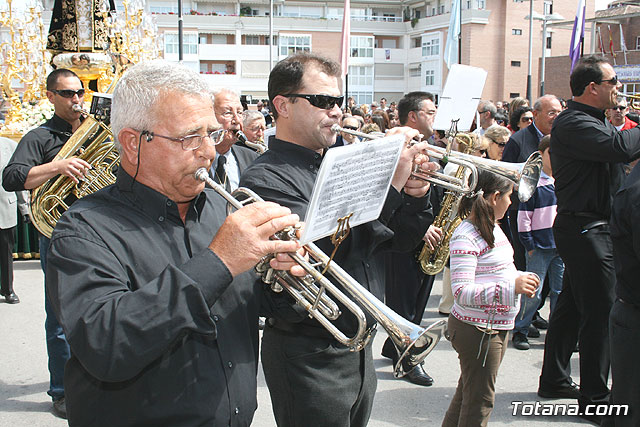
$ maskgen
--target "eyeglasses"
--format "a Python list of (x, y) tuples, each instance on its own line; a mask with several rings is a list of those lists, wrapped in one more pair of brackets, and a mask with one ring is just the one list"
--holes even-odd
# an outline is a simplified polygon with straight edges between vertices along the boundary
[(222, 129), (208, 133), (207, 135), (190, 135), (179, 138), (162, 135), (147, 131), (142, 131), (142, 135), (147, 135), (147, 141), (151, 141), (155, 137), (159, 137), (167, 139), (174, 142), (180, 142), (184, 151), (192, 151), (197, 149), (201, 146), (204, 139), (206, 138), (210, 138), (214, 145), (218, 145), (223, 140), (225, 131)]
[(529, 122), (533, 120), (533, 117), (529, 116), (525, 116), (521, 117), (520, 121), (524, 121)]
[(358, 127), (352, 126), (342, 126), (343, 129), (349, 129), (347, 130), (357, 131), (358, 129)]
[(293, 98), (303, 98), (307, 100), (311, 105), (317, 108), (328, 110), (332, 109), (335, 106), (341, 107), (344, 101), (344, 96), (337, 97), (333, 96), (325, 95), (319, 95), (297, 94), (287, 94), (286, 97)]
[(546, 113), (549, 118), (553, 118), (557, 117), (560, 113), (560, 111), (551, 110), (553, 111), (549, 111)]
[(75, 91), (70, 89), (65, 89), (63, 90), (52, 90), (50, 91), (54, 93), (65, 98), (71, 99), (72, 98), (77, 94), (78, 98), (82, 98), (83, 97), (85, 93), (85, 89), (80, 89)]
[(493, 143), (501, 147), (505, 147), (506, 145), (506, 143), (501, 142), (497, 142), (492, 140), (492, 144)]
[(605, 82), (607, 82), (615, 86), (618, 82), (618, 78), (616, 74), (613, 78), (605, 80), (603, 80), (599, 83), (601, 84)]
[(621, 105), (611, 108), (613, 110), (623, 111), (628, 108), (626, 107), (628, 106), (619, 106)]

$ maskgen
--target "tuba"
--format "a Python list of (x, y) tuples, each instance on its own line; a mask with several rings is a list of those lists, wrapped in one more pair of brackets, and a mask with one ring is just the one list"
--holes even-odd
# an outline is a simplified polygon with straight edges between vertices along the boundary
[[(429, 275), (435, 275), (444, 269), (449, 257), (449, 242), (454, 231), (463, 219), (457, 213), (457, 207), (462, 197), (462, 193), (449, 190), (445, 195), (442, 202), (440, 211), (434, 221), (433, 226), (441, 228), (443, 232), (442, 238), (439, 243), (434, 249), (430, 249), (426, 243), (423, 245), (421, 250), (417, 256), (417, 260), (423, 272)], [(460, 151), (467, 154), (473, 151), (473, 139), (469, 134), (459, 133), (455, 137), (459, 145), (463, 147)], [(462, 179), (465, 173), (465, 166), (459, 166), (455, 174), (456, 179)]]
[[(117, 169), (120, 157), (119, 153), (113, 142), (113, 136), (109, 127), (110, 121), (110, 97), (95, 93), (92, 100), (91, 114), (78, 106), (74, 106), (74, 110), (83, 112), (86, 118), (61, 149), (52, 161), (76, 157), (83, 159), (92, 165), (92, 169), (87, 172), (84, 178), (77, 184), (67, 176), (61, 175), (52, 178), (33, 190), (31, 200), (32, 221), (37, 230), (45, 236), (50, 237), (58, 220), (74, 201), (101, 189), (115, 182)], [(119, 73), (108, 89), (107, 94), (112, 92), (120, 75)]]
[[(403, 375), (421, 362), (435, 347), (446, 328), (446, 320), (442, 319), (425, 328), (416, 325), (404, 319), (380, 301), (327, 256), (314, 243), (307, 243), (305, 249), (314, 262), (308, 261), (297, 253), (288, 254), (308, 273), (303, 277), (292, 276), (286, 271), (273, 270), (269, 265), (270, 257), (266, 257), (257, 264), (256, 270), (262, 277), (264, 282), (271, 285), (272, 290), (276, 292), (287, 290), (300, 305), (341, 343), (354, 351), (358, 351), (366, 346), (372, 335), (373, 329), (367, 328), (366, 318), (361, 306), (383, 326), (396, 347), (400, 356), (394, 368), (394, 375), (398, 377)], [(262, 200), (257, 194), (245, 188), (239, 188), (230, 194), (222, 186), (211, 179), (206, 169), (202, 168), (195, 172), (195, 178), (206, 183), (228, 201), (228, 212), (233, 208), (238, 209), (249, 203)], [(342, 314), (337, 305), (328, 295), (329, 294), (341, 302), (355, 316), (358, 323), (357, 332), (352, 336), (347, 336), (330, 322)], [(290, 240), (296, 238), (296, 230), (290, 227), (275, 234), (273, 238)], [(324, 275), (324, 269), (334, 278), (351, 297), (345, 294)], [(242, 196), (243, 200), (239, 201), (238, 196)]]

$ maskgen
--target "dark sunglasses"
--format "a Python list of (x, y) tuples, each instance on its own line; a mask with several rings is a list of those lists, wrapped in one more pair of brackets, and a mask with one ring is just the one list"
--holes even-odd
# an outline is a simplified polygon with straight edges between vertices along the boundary
[(523, 117), (521, 117), (520, 121), (532, 121), (533, 119), (533, 117), (525, 116)]
[(358, 130), (358, 127), (350, 126), (342, 126), (343, 129), (346, 129), (356, 131)]
[(495, 141), (491, 141), (495, 144), (501, 147), (505, 147), (506, 145), (506, 143), (497, 142)]
[(297, 94), (287, 94), (286, 97), (292, 98), (303, 98), (307, 100), (310, 104), (317, 108), (329, 110), (336, 106), (341, 107), (344, 100), (344, 96), (337, 97), (333, 96), (325, 95), (319, 95)]
[(65, 90), (52, 90), (51, 92), (55, 93), (56, 94), (65, 98), (71, 99), (76, 94), (79, 98), (83, 97), (85, 93), (85, 89), (80, 89), (76, 91), (68, 89), (63, 89)]
[(618, 78), (616, 74), (613, 78), (607, 80), (603, 80), (599, 83), (601, 84), (605, 82), (611, 83), (613, 85), (617, 85), (618, 81)]
[(621, 111), (623, 111), (628, 107), (624, 106), (617, 106), (610, 109)]

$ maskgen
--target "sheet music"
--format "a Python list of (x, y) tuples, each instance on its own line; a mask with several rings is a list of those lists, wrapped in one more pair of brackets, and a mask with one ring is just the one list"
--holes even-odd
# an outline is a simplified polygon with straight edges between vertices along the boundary
[(484, 86), (486, 81), (487, 73), (484, 69), (458, 64), (453, 64), (450, 70), (438, 105), (438, 110), (433, 125), (433, 129), (449, 130), (452, 120), (459, 120), (457, 127), (458, 131), (465, 132), (469, 130), (475, 116), (478, 104), (481, 98)]
[(403, 134), (382, 138), (330, 149), (325, 156), (319, 171), (305, 219), (305, 226), (300, 241), (305, 244), (333, 234), (338, 226), (338, 219), (352, 213), (349, 223), (351, 227), (377, 219), (380, 214), (387, 196), (393, 175), (398, 163), (405, 139)]

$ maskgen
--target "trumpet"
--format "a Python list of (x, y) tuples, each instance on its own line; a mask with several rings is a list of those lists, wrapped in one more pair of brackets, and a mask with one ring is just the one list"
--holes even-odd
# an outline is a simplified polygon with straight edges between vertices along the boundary
[(245, 134), (239, 130), (235, 132), (238, 140), (246, 145), (250, 148), (256, 150), (260, 154), (262, 154), (269, 149), (268, 148), (264, 141), (249, 141)]
[(640, 95), (636, 94), (631, 95), (619, 94), (621, 96), (627, 99), (628, 101), (628, 106), (635, 110), (640, 110)]
[[(311, 317), (315, 319), (334, 336), (336, 340), (353, 351), (359, 351), (367, 345), (375, 327), (367, 328), (366, 319), (362, 307), (385, 329), (396, 347), (400, 356), (394, 368), (394, 375), (399, 378), (419, 364), (434, 348), (445, 331), (446, 320), (439, 320), (425, 328), (407, 321), (385, 305), (334, 262), (313, 243), (309, 243), (303, 246), (314, 263), (307, 260), (296, 252), (287, 254), (306, 271), (306, 276), (302, 277), (293, 276), (286, 271), (274, 270), (268, 265), (273, 255), (265, 257), (257, 264), (256, 269), (265, 283), (269, 284), (274, 292), (288, 291), (298, 304), (305, 308)], [(252, 202), (262, 201), (261, 197), (251, 190), (242, 187), (229, 194), (222, 186), (211, 179), (205, 168), (199, 168), (195, 174), (195, 178), (206, 183), (228, 201), (227, 213), (234, 209), (239, 209)], [(347, 336), (330, 322), (342, 314), (336, 303), (330, 298), (329, 294), (342, 303), (356, 318), (358, 325), (356, 333), (351, 336)], [(275, 234), (272, 238), (289, 240), (296, 239), (296, 229), (291, 226)], [(351, 299), (320, 271), (326, 270), (344, 290), (351, 295)]]
[[(429, 155), (434, 158), (443, 162), (449, 162), (467, 168), (469, 172), (468, 180), (463, 177), (467, 174), (462, 174), (461, 178), (454, 177), (438, 172), (425, 172), (421, 170), (419, 165), (415, 165), (411, 175), (413, 177), (467, 196), (472, 193), (477, 185), (478, 169), (486, 170), (504, 177), (512, 181), (518, 188), (518, 197), (521, 202), (526, 202), (534, 193), (539, 179), (542, 166), (542, 156), (537, 150), (530, 155), (525, 163), (511, 163), (492, 160), (449, 150), (445, 148), (430, 145), (427, 149)], [(342, 128), (334, 124), (331, 129), (335, 132), (355, 133), (351, 130)], [(357, 132), (358, 136), (369, 139), (376, 139), (380, 136)]]

